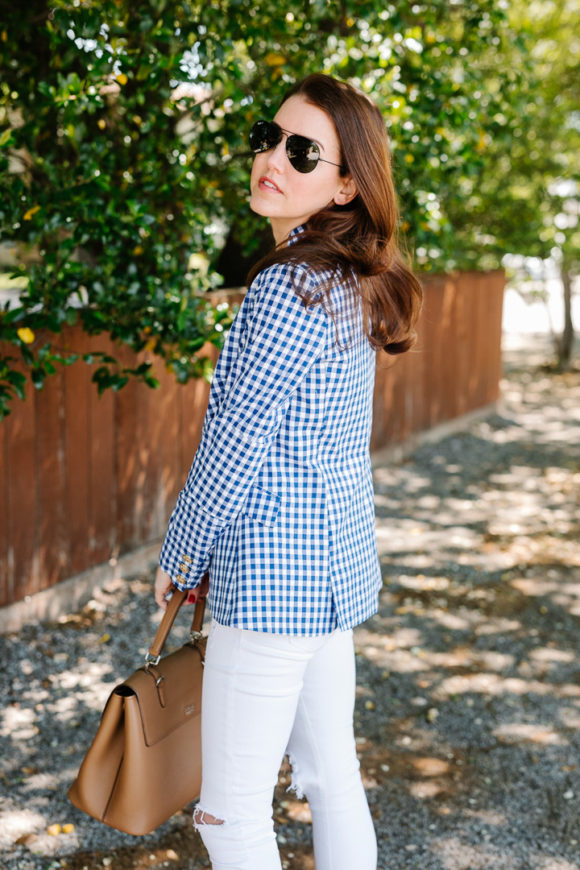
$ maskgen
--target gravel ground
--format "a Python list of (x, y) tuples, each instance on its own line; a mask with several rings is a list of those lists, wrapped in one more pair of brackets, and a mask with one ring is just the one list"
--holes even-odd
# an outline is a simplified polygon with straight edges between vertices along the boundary
[[(379, 613), (356, 632), (358, 671), (357, 731), (362, 768), (379, 840), (379, 870), (580, 870), (580, 547), (578, 543), (580, 474), (580, 374), (550, 375), (541, 366), (542, 345), (507, 351), (501, 411), (461, 433), (422, 447), (402, 463), (376, 468), (377, 535), (386, 580)], [(7, 870), (83, 870), (164, 867), (186, 870), (210, 866), (185, 810), (148, 837), (136, 838), (110, 830), (76, 811), (65, 796), (97, 724), (105, 699), (116, 683), (138, 666), (159, 619), (150, 594), (152, 573), (104, 589), (80, 612), (0, 638), (3, 709), (0, 720), (0, 865)], [(282, 770), (274, 808), (285, 869), (313, 870), (308, 804), (287, 795), (288, 770)], [(176, 645), (186, 636), (186, 619), (172, 638)]]

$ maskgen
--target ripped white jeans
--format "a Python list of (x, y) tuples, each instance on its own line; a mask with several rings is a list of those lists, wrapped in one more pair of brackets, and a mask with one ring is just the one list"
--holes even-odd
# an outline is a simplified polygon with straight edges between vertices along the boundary
[[(282, 870), (273, 827), (272, 808), (273, 793), (284, 754), (288, 752), (293, 769), (293, 788), (308, 799), (312, 814), (316, 870), (376, 870), (377, 857), (376, 838), (359, 770), (353, 731), (355, 672), (352, 632), (336, 631), (329, 635), (309, 637), (270, 634), (225, 627), (213, 621), (209, 634), (203, 688), (202, 723), (203, 780), (199, 805), (196, 809), (196, 824), (216, 870)], [(224, 822), (218, 825), (204, 823), (204, 813)]]

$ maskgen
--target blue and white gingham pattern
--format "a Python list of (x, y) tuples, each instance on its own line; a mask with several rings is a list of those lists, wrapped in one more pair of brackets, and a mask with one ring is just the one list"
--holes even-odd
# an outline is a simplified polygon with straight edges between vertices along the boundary
[(296, 285), (313, 292), (330, 276), (280, 263), (261, 272), (250, 288), (236, 318), (216, 366), (201, 440), (185, 485), (173, 512), (159, 562), (180, 588), (195, 587), (210, 567), (209, 605), (215, 619), (221, 624), (254, 630), (310, 636), (353, 627), (376, 611), (381, 579), (374, 532), (373, 490), (368, 447), (372, 417), (375, 353), (363, 332), (360, 313), (346, 287), (338, 283), (330, 292), (335, 321), (319, 305), (305, 308), (295, 289)]

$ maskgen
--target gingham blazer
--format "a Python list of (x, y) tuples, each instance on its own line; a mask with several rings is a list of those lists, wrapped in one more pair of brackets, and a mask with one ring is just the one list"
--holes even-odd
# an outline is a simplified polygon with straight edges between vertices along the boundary
[(313, 635), (352, 627), (376, 612), (381, 578), (375, 540), (373, 490), (368, 447), (371, 427), (375, 353), (363, 333), (359, 306), (340, 283), (331, 289), (332, 319), (319, 304), (305, 308), (294, 286), (315, 291), (329, 276), (304, 266), (278, 265), (263, 270), (252, 283), (226, 340), (215, 371), (201, 440), (185, 485), (178, 498), (161, 551), (160, 564), (179, 588), (195, 587), (210, 567), (209, 605), (214, 618), (221, 624), (247, 629), (299, 635)]

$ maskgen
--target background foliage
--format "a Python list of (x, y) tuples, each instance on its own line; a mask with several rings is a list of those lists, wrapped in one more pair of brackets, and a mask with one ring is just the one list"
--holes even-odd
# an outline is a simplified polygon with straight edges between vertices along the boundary
[[(496, 258), (508, 253), (519, 255), (508, 259), (513, 265), (509, 270), (518, 280), (518, 286), (545, 294), (547, 267), (559, 273), (563, 291), (564, 328), (555, 345), (560, 367), (571, 365), (574, 335), (572, 320), (572, 288), (580, 266), (580, 105), (578, 98), (578, 83), (580, 79), (580, 30), (577, 0), (535, 0), (531, 4), (520, 0), (511, 0), (509, 15), (515, 26), (531, 35), (528, 41), (528, 65), (530, 72), (520, 83), (517, 115), (510, 124), (504, 124), (502, 134), (489, 142), (487, 168), (469, 199), (471, 221), (462, 223), (458, 241), (463, 247), (465, 234), (474, 239), (479, 236)], [(512, 67), (518, 64), (521, 55), (507, 46), (503, 56), (504, 62)], [(457, 223), (457, 216), (451, 211), (451, 218)]]
[[(181, 381), (211, 371), (203, 350), (207, 341), (220, 345), (231, 314), (224, 305), (213, 309), (202, 294), (222, 279), (238, 284), (248, 262), (269, 239), (263, 224), (245, 206), (250, 161), (246, 143), (247, 130), (256, 118), (272, 115), (289, 84), (319, 69), (349, 80), (371, 94), (384, 111), (391, 138), (396, 179), (401, 198), (403, 235), (419, 269), (442, 270), (465, 267), (494, 267), (527, 225), (535, 235), (537, 212), (527, 196), (514, 197), (515, 172), (526, 175), (526, 144), (530, 135), (529, 105), (545, 71), (534, 66), (531, 23), (504, 0), (435, 0), (429, 3), (292, 0), (284, 4), (230, 0), (207, 4), (191, 0), (30, 0), (25, 16), (17, 6), (2, 0), (0, 43), (0, 240), (13, 250), (12, 291), (0, 314), (0, 416), (24, 389), (23, 362), (37, 388), (58, 364), (75, 360), (58, 345), (61, 326), (79, 321), (88, 333), (108, 333), (134, 349), (162, 355)], [(93, 354), (86, 361), (99, 363), (93, 376), (100, 388), (121, 387), (132, 374), (154, 385), (147, 363), (128, 371), (111, 354)], [(546, 122), (538, 109), (534, 130)], [(542, 97), (545, 113), (549, 112), (547, 89)], [(565, 127), (566, 106), (559, 113)]]

